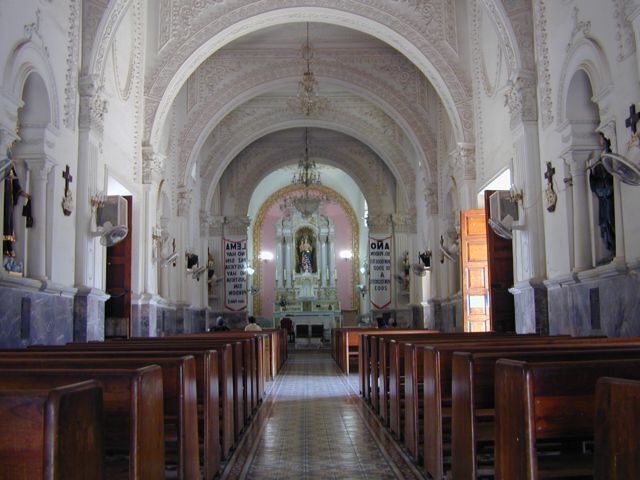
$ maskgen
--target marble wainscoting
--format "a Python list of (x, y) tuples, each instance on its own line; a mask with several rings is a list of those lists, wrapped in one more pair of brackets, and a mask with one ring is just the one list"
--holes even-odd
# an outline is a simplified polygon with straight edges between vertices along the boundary
[(549, 285), (547, 281), (544, 282), (529, 280), (514, 284), (514, 286), (508, 290), (514, 297), (514, 301), (516, 332), (520, 334), (525, 334), (536, 333), (545, 335), (550, 334), (548, 310), (548, 294), (547, 289)]
[(102, 291), (88, 287), (79, 287), (74, 299), (73, 306), (74, 324), (73, 341), (79, 342), (98, 341), (103, 341), (105, 337), (105, 303), (108, 299), (109, 295)]
[(437, 305), (435, 319), (435, 328), (445, 332), (463, 331), (462, 308), (461, 294), (458, 293), (448, 299), (438, 300)]
[(640, 336), (640, 322), (637, 315), (640, 310), (640, 263), (632, 266), (619, 266), (609, 265), (576, 274), (567, 278), (547, 281), (549, 309), (549, 326), (551, 334), (590, 335), (605, 335), (609, 337)]
[(146, 295), (132, 301), (132, 330), (133, 336), (141, 336), (145, 337), (170, 335), (182, 332), (178, 327), (176, 307), (171, 305), (161, 297)]
[(14, 277), (0, 272), (0, 348), (20, 348), (34, 344), (53, 345), (62, 344), (73, 341), (74, 331), (74, 296), (76, 292), (75, 288), (57, 285), (50, 282)]
[(178, 321), (177, 323), (182, 323), (182, 332), (187, 333), (194, 333), (206, 331), (207, 321), (207, 308), (193, 308), (189, 306), (182, 306), (181, 308), (177, 308), (177, 316), (182, 318), (182, 322)]

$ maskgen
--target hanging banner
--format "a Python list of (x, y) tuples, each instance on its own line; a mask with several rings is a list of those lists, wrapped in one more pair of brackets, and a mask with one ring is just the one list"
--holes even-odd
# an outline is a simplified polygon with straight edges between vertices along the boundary
[(391, 271), (392, 264), (391, 260), (392, 244), (392, 236), (385, 237), (369, 236), (369, 289), (371, 305), (376, 309), (384, 309), (390, 305), (392, 296)]
[(247, 258), (247, 242), (246, 237), (223, 238), (224, 278), (225, 310), (237, 312), (247, 309), (247, 275), (245, 265)]

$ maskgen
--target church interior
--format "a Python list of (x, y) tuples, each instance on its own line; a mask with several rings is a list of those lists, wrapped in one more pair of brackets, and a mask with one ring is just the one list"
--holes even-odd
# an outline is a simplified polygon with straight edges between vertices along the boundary
[[(198, 349), (194, 362), (212, 362), (231, 377), (242, 362), (245, 383), (219, 389), (233, 397), (216, 411), (216, 448), (206, 439), (178, 440), (179, 467), (139, 473), (131, 459), (129, 478), (225, 478), (444, 478), (452, 473), (451, 444), (433, 468), (426, 426), (411, 426), (425, 400), (411, 404), (409, 386), (394, 418), (393, 390), (382, 369), (395, 350), (376, 335), (389, 327), (417, 344), (436, 331), (443, 342), (474, 336), (490, 343), (493, 335), (524, 342), (536, 337), (571, 342), (593, 337), (594, 356), (580, 359), (594, 362), (606, 347), (626, 348), (614, 370), (631, 371), (633, 339), (640, 336), (640, 214), (640, 48), (640, 0), (64, 0), (7, 0), (0, 2), (0, 189), (3, 194), (3, 257), (0, 278), (0, 398), (9, 383), (11, 356), (25, 350), (71, 369), (53, 350), (83, 346), (135, 341), (135, 350), (162, 346), (176, 337), (183, 355), (217, 328), (213, 359)], [(509, 443), (496, 433), (496, 465), (452, 478), (526, 478), (498, 461), (499, 448)], [(167, 384), (168, 370), (196, 367), (156, 355)], [(64, 397), (101, 396), (99, 385), (86, 385)], [(134, 380), (157, 389), (153, 372), (144, 371)], [(191, 471), (183, 457), (199, 446), (200, 455)], [(107, 358), (95, 351), (86, 354), (95, 370)], [(264, 333), (243, 331), (252, 316)], [(515, 376), (503, 358), (496, 371)], [(406, 352), (402, 385), (411, 373)], [(274, 460), (291, 455), (292, 468)], [(287, 449), (278, 439), (291, 429)], [(527, 463), (514, 453), (514, 469)], [(76, 478), (103, 474), (85, 469)]]

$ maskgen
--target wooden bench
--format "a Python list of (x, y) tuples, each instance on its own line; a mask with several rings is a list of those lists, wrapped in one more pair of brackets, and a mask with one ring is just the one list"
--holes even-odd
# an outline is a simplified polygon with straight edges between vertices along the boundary
[[(596, 388), (594, 457), (594, 480), (623, 480), (640, 478), (640, 436), (640, 381), (618, 378), (604, 377), (599, 379)], [(610, 372), (615, 375), (619, 372)]]
[[(196, 364), (193, 356), (166, 357), (148, 356), (141, 358), (133, 358), (122, 355), (108, 355), (100, 357), (88, 356), (84, 353), (56, 351), (46, 353), (25, 351), (14, 354), (0, 354), (0, 368), (5, 369), (14, 368), (18, 369), (49, 368), (93, 369), (116, 368), (138, 368), (153, 364), (161, 366), (163, 375), (163, 397), (165, 434), (166, 446), (165, 451), (166, 471), (175, 470), (179, 479), (195, 480), (200, 478), (197, 393), (196, 382)], [(205, 451), (214, 456), (206, 459), (213, 465), (207, 465), (208, 470), (219, 470), (220, 458), (219, 436), (215, 435), (213, 448), (206, 446)], [(203, 438), (205, 446), (207, 441)]]
[[(520, 346), (517, 351), (497, 350), (488, 353), (485, 349), (477, 349), (476, 353), (466, 352), (454, 352), (452, 362), (452, 432), (451, 445), (453, 478), (474, 479), (480, 475), (485, 476), (494, 474), (492, 451), (494, 447), (495, 383), (495, 364), (501, 358), (531, 361), (598, 359), (615, 358), (640, 358), (640, 345), (636, 343), (626, 346), (614, 343), (610, 345), (602, 342), (596, 342), (592, 345)], [(479, 455), (482, 449), (485, 453), (479, 462)]]
[(100, 480), (104, 479), (102, 389), (99, 383), (93, 380), (46, 389), (26, 389), (0, 388), (0, 480), (30, 480), (34, 479), (57, 480), (76, 480), (95, 479)]
[(332, 354), (334, 359), (343, 372), (348, 375), (351, 371), (351, 367), (350, 363), (352, 358), (358, 359), (359, 350), (360, 336), (365, 333), (380, 331), (376, 328), (366, 327), (343, 327), (332, 329)]
[[(233, 350), (229, 343), (213, 348), (207, 349), (192, 345), (170, 345), (173, 349), (140, 345), (136, 350), (131, 350), (121, 343), (108, 343), (75, 343), (64, 346), (32, 347), (25, 351), (32, 353), (39, 352), (44, 355), (49, 355), (55, 352), (72, 353), (85, 358), (102, 358), (108, 355), (112, 357), (119, 356), (127, 358), (178, 357), (191, 354), (196, 360), (196, 374), (197, 396), (202, 425), (201, 433), (204, 448), (203, 457), (206, 480), (214, 477), (219, 468), (220, 461), (227, 458), (235, 443), (234, 399), (233, 392), (234, 383), (232, 361)], [(0, 351), (0, 358), (7, 353)]]
[[(0, 369), (0, 389), (38, 389), (51, 388), (92, 379), (102, 383), (103, 393), (104, 421), (104, 444), (107, 455), (105, 465), (105, 478), (110, 479), (128, 478), (132, 480), (161, 480), (165, 478), (162, 373), (159, 366), (148, 366), (138, 369), (95, 369), (91, 370), (59, 369), (22, 369), (18, 372), (14, 369)], [(85, 461), (77, 457), (76, 461)]]
[[(194, 354), (205, 351), (231, 347), (231, 356), (228, 363), (222, 366), (225, 372), (220, 372), (226, 376), (226, 368), (232, 368), (232, 373), (220, 386), (221, 403), (222, 413), (225, 418), (225, 426), (230, 414), (233, 424), (231, 431), (234, 441), (238, 439), (245, 425), (244, 406), (244, 384), (245, 378), (243, 374), (243, 345), (241, 341), (206, 339), (194, 339), (181, 341), (175, 340), (168, 340), (162, 339), (140, 341), (134, 340), (119, 341), (115, 342), (75, 343), (67, 344), (64, 348), (81, 351), (120, 351), (135, 350), (161, 352), (166, 351), (180, 351), (184, 354)], [(227, 389), (231, 391), (232, 399), (229, 403), (224, 400), (228, 398)], [(47, 351), (56, 347), (45, 347)]]
[[(611, 373), (632, 379), (640, 379), (640, 359), (633, 359), (549, 362), (528, 362), (500, 359), (496, 364), (496, 425), (495, 470), (497, 480), (552, 478), (581, 478), (593, 476), (593, 455), (575, 448), (581, 442), (593, 440), (594, 430), (595, 390), (598, 379)], [(554, 442), (554, 447), (542, 444), (546, 439)], [(548, 449), (553, 455), (545, 455), (544, 449)]]

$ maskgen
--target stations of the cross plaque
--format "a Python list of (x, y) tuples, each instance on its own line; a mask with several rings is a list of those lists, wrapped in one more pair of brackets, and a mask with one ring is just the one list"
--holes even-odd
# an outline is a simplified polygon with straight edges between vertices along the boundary
[(66, 165), (66, 167), (62, 174), (63, 179), (64, 177), (65, 183), (64, 194), (62, 202), (62, 209), (65, 216), (71, 215), (73, 208), (73, 198), (69, 186), (73, 179), (71, 174), (69, 165)]

